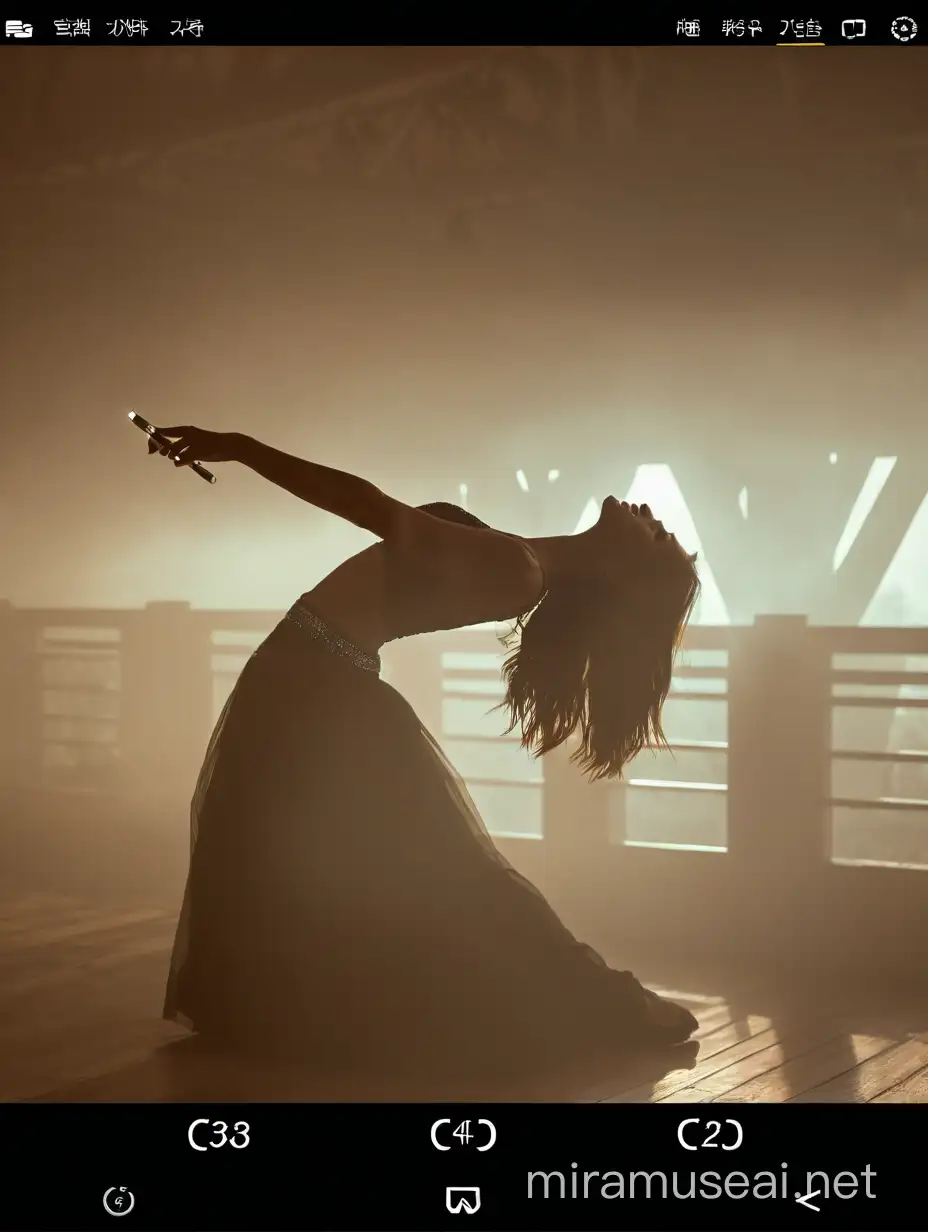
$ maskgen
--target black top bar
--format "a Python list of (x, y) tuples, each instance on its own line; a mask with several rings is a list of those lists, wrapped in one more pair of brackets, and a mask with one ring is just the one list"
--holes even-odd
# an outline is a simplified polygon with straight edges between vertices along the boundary
[(860, 10), (849, 4), (842, 11), (864, 16), (835, 17), (820, 9), (818, 18), (798, 10), (754, 10), (740, 17), (737, 4), (724, 11), (682, 3), (671, 13), (647, 11), (647, 6), (566, 4), (515, 10), (458, 7), (387, 4), (360, 11), (352, 6), (312, 5), (304, 11), (237, 8), (220, 15), (165, 17), (146, 7), (126, 10), (139, 16), (116, 16), (112, 12), (54, 19), (29, 14), (29, 5), (8, 8), (21, 16), (4, 19), (3, 41), (6, 46), (63, 45), (129, 46), (382, 44), (391, 45), (504, 44), (528, 38), (533, 45), (577, 44), (709, 46), (890, 46), (912, 48), (928, 38), (928, 11), (907, 6), (911, 0), (900, 0), (906, 15), (896, 15), (895, 8)]

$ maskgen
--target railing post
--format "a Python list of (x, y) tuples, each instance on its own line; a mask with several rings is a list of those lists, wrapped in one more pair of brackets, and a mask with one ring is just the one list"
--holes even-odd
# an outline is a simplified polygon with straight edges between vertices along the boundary
[(26, 790), (39, 787), (42, 773), (42, 684), (39, 674), (35, 627), (24, 612), (19, 611), (8, 600), (0, 600), (0, 794), (5, 798), (17, 797)]
[(155, 804), (190, 799), (211, 730), (213, 714), (212, 644), (210, 631), (185, 602), (150, 602), (123, 630), (121, 739), (128, 788), (143, 791), (147, 800)]
[(428, 731), (439, 741), (442, 735), (442, 672), (441, 668), (442, 634), (431, 634), (403, 640), (389, 644), (384, 654), (384, 676), (410, 704)]
[(578, 743), (574, 738), (544, 758), (543, 811), (545, 890), (571, 927), (583, 937), (592, 933), (599, 897), (597, 892), (605, 868), (609, 845), (609, 787), (604, 783), (587, 783), (577, 766), (569, 760)]
[(733, 631), (729, 670), (729, 857), (738, 863), (747, 887), (789, 907), (791, 893), (820, 877), (828, 852), (826, 825), (830, 767), (830, 662), (803, 616), (759, 616), (753, 627)]

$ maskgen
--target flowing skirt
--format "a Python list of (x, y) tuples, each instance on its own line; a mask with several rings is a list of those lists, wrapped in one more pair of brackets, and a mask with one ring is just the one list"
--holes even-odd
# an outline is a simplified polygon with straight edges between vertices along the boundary
[(448, 1071), (488, 1071), (598, 1047), (683, 1040), (696, 1024), (684, 1010), (672, 1028), (657, 1029), (649, 1012), (649, 996), (629, 973), (615, 971), (564, 927), (539, 891), (504, 860), (492, 842), (467, 791), (405, 699), (387, 684), (285, 619), (246, 664), (213, 735), (193, 802), (191, 864), (163, 1013), (228, 1047), (368, 1068), (433, 1066)]

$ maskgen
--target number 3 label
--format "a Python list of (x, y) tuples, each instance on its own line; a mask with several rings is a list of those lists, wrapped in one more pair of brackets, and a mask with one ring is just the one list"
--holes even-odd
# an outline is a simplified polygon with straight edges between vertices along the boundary
[[(235, 1149), (243, 1149), (250, 1144), (250, 1128), (248, 1123), (242, 1121), (235, 1123), (230, 1134), (228, 1125), (221, 1121), (210, 1122), (207, 1118), (199, 1118), (191, 1123), (188, 1130), (188, 1142), (195, 1151), (204, 1152), (211, 1148), (218, 1149), (227, 1145)], [(207, 1140), (205, 1131), (198, 1133), (200, 1126), (208, 1126), (212, 1133)], [(198, 1137), (205, 1139), (205, 1143), (198, 1141)]]

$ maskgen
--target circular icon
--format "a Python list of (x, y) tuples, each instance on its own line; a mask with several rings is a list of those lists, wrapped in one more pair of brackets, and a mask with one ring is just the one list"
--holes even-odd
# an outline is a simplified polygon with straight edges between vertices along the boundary
[(896, 40), (906, 43), (915, 38), (918, 29), (917, 24), (911, 17), (899, 17), (892, 22), (891, 29), (891, 33)]
[(135, 1201), (133, 1193), (125, 1187), (110, 1187), (103, 1196), (103, 1208), (110, 1215), (116, 1217), (125, 1215), (132, 1211)]

